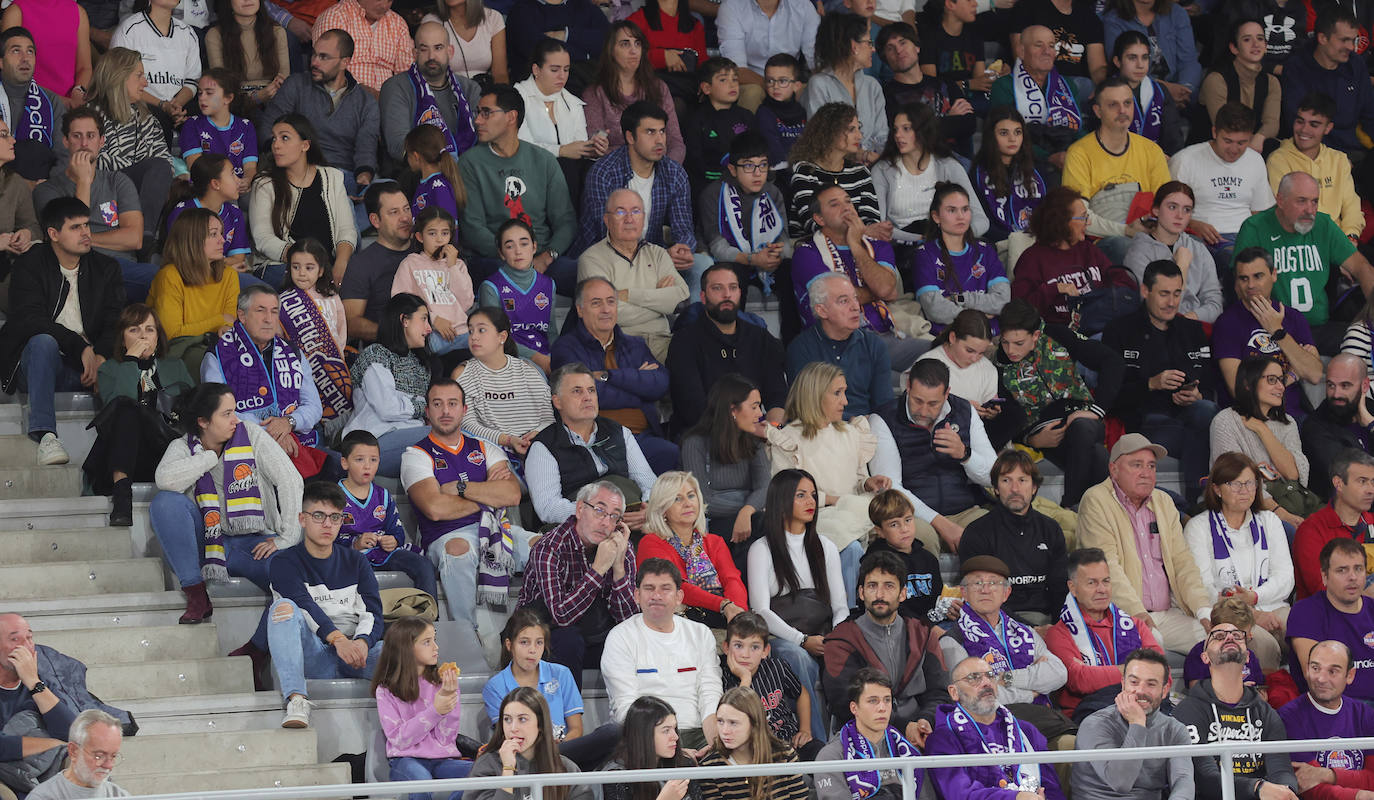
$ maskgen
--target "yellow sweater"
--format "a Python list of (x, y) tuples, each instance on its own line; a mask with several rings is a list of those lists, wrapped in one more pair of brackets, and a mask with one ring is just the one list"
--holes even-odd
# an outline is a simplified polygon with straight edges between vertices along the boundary
[(1346, 236), (1359, 236), (1364, 229), (1365, 221), (1353, 181), (1350, 161), (1347, 154), (1321, 144), (1317, 160), (1311, 159), (1299, 151), (1291, 138), (1280, 141), (1280, 145), (1267, 159), (1268, 178), (1275, 193), (1280, 181), (1286, 174), (1301, 171), (1311, 175), (1319, 182), (1320, 190), (1318, 210), (1329, 215)]
[(224, 314), (235, 317), (239, 288), (238, 272), (231, 268), (225, 268), (219, 283), (187, 287), (175, 265), (166, 264), (156, 275), (149, 290), (148, 303), (156, 311), (169, 339), (184, 336), (199, 336), (216, 330), (225, 324)]

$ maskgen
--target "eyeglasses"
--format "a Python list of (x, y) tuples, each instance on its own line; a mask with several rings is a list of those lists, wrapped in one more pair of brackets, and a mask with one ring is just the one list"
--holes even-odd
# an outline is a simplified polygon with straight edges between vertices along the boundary
[(742, 162), (734, 165), (736, 169), (742, 172), (754, 174), (765, 172), (769, 169), (769, 164), (765, 162)]
[(966, 581), (961, 584), (964, 588), (981, 589), (1002, 588), (1008, 586), (1008, 581), (1004, 579), (1002, 580), (986, 580)]
[(618, 208), (608, 213), (614, 216), (622, 219), (628, 216), (633, 218), (637, 218), (642, 216), (644, 212), (641, 208), (626, 209)]
[(1086, 222), (1090, 218), (1086, 215), (1081, 216), (1073, 216), (1069, 218), (1071, 222), (1072, 221)]
[(1217, 630), (1210, 633), (1208, 637), (1209, 641), (1215, 641), (1219, 642), (1229, 640), (1244, 642), (1248, 641), (1249, 637), (1248, 632), (1241, 630)]
[(113, 753), (109, 753), (102, 751), (93, 751), (86, 749), (83, 745), (79, 748), (94, 761), (98, 763), (116, 764), (121, 758), (122, 754), (118, 752)]
[(622, 513), (608, 511), (602, 506), (584, 503), (584, 506), (591, 511), (595, 519), (599, 521), (604, 519), (608, 520), (613, 524), (618, 524), (622, 519)]
[(1253, 480), (1243, 481), (1238, 481), (1234, 480), (1221, 485), (1229, 487), (1234, 491), (1242, 492), (1255, 490), (1257, 482)]
[(995, 677), (993, 673), (988, 671), (982, 672), (974, 672), (966, 675), (958, 680), (963, 682), (970, 687), (978, 685), (986, 680), (995, 682)]
[(497, 114), (505, 113), (505, 109), (480, 107), (476, 111), (477, 116), (484, 119)]
[(0, 131), (0, 140), (4, 140), (13, 138), (11, 132), (7, 131)]
[(328, 513), (321, 511), (314, 511), (312, 512), (305, 512), (315, 523), (323, 523), (327, 521), (334, 524), (341, 524), (344, 514), (338, 512)]
[(1276, 386), (1282, 384), (1284, 380), (1282, 376), (1268, 375), (1263, 375), (1262, 378), (1269, 386)]
[(797, 82), (792, 78), (767, 78), (765, 83), (769, 86), (787, 86)]

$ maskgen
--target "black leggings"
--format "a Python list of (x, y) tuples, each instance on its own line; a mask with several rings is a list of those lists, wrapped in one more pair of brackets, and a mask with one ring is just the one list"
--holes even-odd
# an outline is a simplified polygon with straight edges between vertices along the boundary
[(1065, 472), (1063, 497), (1060, 503), (1064, 508), (1076, 507), (1085, 491), (1105, 479), (1107, 475), (1108, 454), (1105, 447), (1105, 424), (1099, 419), (1078, 418), (1069, 426), (1059, 446), (1044, 451), (1045, 456)]

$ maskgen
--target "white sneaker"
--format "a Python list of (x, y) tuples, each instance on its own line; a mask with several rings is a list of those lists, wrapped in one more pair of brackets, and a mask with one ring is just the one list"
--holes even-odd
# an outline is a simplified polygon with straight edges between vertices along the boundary
[(288, 702), (282, 722), (282, 728), (304, 729), (309, 727), (310, 709), (315, 705), (302, 695), (293, 695)]
[(38, 463), (45, 466), (60, 465), (69, 463), (69, 456), (60, 439), (52, 431), (44, 434), (38, 445), (37, 451)]

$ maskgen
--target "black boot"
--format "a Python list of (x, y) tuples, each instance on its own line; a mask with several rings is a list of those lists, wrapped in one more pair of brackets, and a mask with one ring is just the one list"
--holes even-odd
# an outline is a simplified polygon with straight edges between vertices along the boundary
[(112, 500), (113, 507), (109, 518), (109, 525), (115, 527), (132, 527), (132, 479), (127, 477), (114, 483)]

